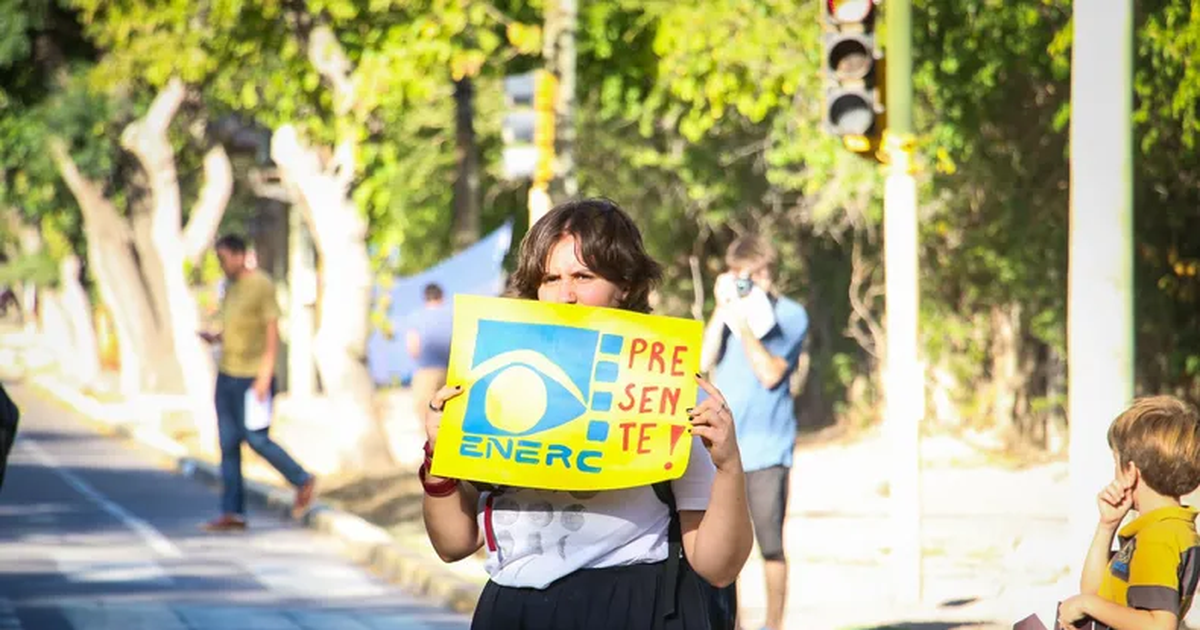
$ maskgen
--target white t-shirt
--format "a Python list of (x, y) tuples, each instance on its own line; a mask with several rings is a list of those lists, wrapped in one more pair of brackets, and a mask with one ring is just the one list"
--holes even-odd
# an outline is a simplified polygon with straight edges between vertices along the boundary
[[(525, 488), (505, 488), (502, 492), (481, 492), (478, 517), (488, 551), (485, 567), (494, 582), (503, 586), (544, 588), (556, 580), (580, 569), (610, 567), (663, 561), (667, 556), (667, 539), (670, 516), (667, 506), (659, 500), (651, 485), (628, 489), (594, 492), (537, 490)], [(711, 458), (699, 438), (694, 438), (688, 465), (683, 476), (671, 482), (678, 510), (707, 510), (715, 471)]]

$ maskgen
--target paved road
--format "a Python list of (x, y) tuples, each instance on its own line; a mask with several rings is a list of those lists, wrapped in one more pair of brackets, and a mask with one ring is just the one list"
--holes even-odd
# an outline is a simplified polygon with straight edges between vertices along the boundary
[(213, 490), (160, 468), (149, 455), (124, 442), (96, 435), (78, 417), (17, 387), (13, 393), (24, 412), (21, 430), (0, 500), (0, 630), (460, 630), (469, 626), (466, 618), (426, 606), (340, 557), (333, 541), (267, 513), (251, 512), (248, 533), (212, 535), (201, 532), (196, 525), (213, 516), (218, 500)]

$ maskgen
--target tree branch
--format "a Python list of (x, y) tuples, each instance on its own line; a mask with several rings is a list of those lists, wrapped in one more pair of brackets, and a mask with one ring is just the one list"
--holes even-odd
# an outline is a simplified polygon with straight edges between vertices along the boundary
[(318, 24), (308, 33), (308, 58), (319, 74), (329, 83), (333, 93), (334, 112), (339, 118), (352, 112), (356, 94), (356, 82), (352, 74), (353, 69), (350, 61), (332, 29), (323, 24)]
[(177, 78), (172, 78), (164, 88), (156, 96), (149, 109), (143, 117), (126, 128), (122, 135), (122, 145), (136, 140), (136, 134), (142, 131), (159, 134), (166, 134), (171, 123), (183, 102), (186, 95), (185, 85)]
[[(110, 239), (115, 238), (128, 243), (133, 237), (127, 226), (115, 212), (104, 195), (100, 186), (82, 174), (67, 149), (65, 144), (60, 138), (52, 137), (49, 141), (50, 154), (68, 188), (76, 199), (88, 227), (96, 226), (100, 229), (113, 231), (113, 234), (99, 234), (97, 238)], [(107, 212), (113, 216), (98, 216)]]
[(121, 145), (137, 157), (148, 179), (153, 201), (152, 230), (160, 234), (178, 234), (182, 223), (182, 209), (174, 153), (168, 138), (168, 130), (186, 95), (185, 85), (177, 78), (172, 78), (156, 96), (146, 114), (126, 127), (121, 134)]
[(348, 192), (339, 179), (330, 176), (324, 172), (317, 154), (302, 142), (296, 129), (291, 124), (286, 124), (275, 131), (272, 137), (271, 148), (271, 159), (277, 164), (286, 184), (295, 189), (302, 208), (309, 219), (313, 240), (319, 252), (325, 251), (323, 247), (327, 216), (345, 203)]
[(357, 144), (354, 116), (357, 100), (358, 80), (354, 73), (354, 67), (333, 30), (317, 16), (310, 15), (306, 9), (297, 6), (292, 9), (291, 20), (297, 35), (306, 48), (308, 58), (313, 67), (330, 88), (338, 137), (333, 156), (328, 167), (340, 187), (348, 190), (356, 178), (358, 166), (356, 162)]
[(856, 237), (853, 242), (851, 260), (852, 270), (848, 295), (852, 310), (848, 321), (847, 334), (858, 342), (861, 347), (875, 359), (881, 359), (879, 350), (884, 344), (884, 332), (871, 311), (872, 304), (880, 293), (877, 285), (870, 286), (866, 291), (862, 291), (864, 283), (869, 282), (873, 267), (866, 264), (863, 258), (861, 240)]
[(182, 235), (184, 259), (194, 265), (200, 260), (211, 242), (220, 224), (233, 190), (233, 178), (231, 162), (223, 146), (217, 143), (206, 154), (203, 161), (204, 177), (204, 185), (197, 200), (190, 213), (188, 222)]
[(693, 302), (691, 308), (692, 317), (698, 321), (704, 321), (704, 316), (705, 290), (701, 270), (700, 259), (694, 255), (690, 255), (688, 260), (693, 286)]

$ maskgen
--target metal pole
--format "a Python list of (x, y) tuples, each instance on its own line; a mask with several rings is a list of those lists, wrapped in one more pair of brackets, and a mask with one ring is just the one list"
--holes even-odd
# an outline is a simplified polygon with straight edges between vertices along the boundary
[(555, 161), (556, 131), (557, 127), (555, 109), (558, 92), (558, 84), (554, 74), (550, 71), (542, 70), (535, 73), (533, 102), (536, 119), (534, 136), (538, 154), (529, 192), (529, 226), (531, 227), (543, 216), (549, 212), (552, 206), (550, 191), (550, 185), (554, 178)]
[(1071, 172), (1068, 296), (1068, 406), (1070, 429), (1069, 460), (1071, 497), (1070, 512), (1072, 579), (1077, 579), (1096, 524), (1095, 494), (1113, 477), (1113, 463), (1106, 439), (1107, 427), (1134, 396), (1134, 329), (1132, 283), (1132, 134), (1131, 130), (1133, 37), (1131, 0), (1103, 2), (1073, 2), (1074, 37), (1072, 55), (1070, 152)]
[[(576, 60), (577, 0), (546, 0), (544, 11), (544, 28), (543, 57), (549, 76), (539, 76), (539, 85), (544, 84), (552, 96), (552, 101), (542, 104), (535, 102), (541, 127), (544, 131), (538, 141), (540, 167), (536, 171), (530, 188), (528, 202), (530, 227), (549, 211), (555, 199), (559, 201), (575, 196), (578, 188), (575, 176), (574, 154), (575, 132), (574, 120)], [(550, 124), (547, 129), (541, 122), (547, 119)]]
[(574, 154), (575, 134), (576, 44), (576, 37), (578, 26), (578, 0), (553, 0), (547, 7), (547, 17), (554, 16), (553, 29), (548, 22), (545, 32), (547, 40), (544, 52), (549, 53), (548, 62), (555, 79), (556, 90), (555, 99), (555, 134), (554, 147), (555, 161), (554, 178), (551, 183), (551, 198), (559, 202), (577, 195), (578, 188), (575, 172)]
[(917, 191), (913, 169), (912, 75), (912, 0), (887, 0), (886, 74), (887, 116), (889, 128), (885, 134), (884, 145), (888, 166), (884, 202), (884, 232), (886, 291), (885, 427), (894, 457), (891, 480), (892, 524), (895, 597), (901, 603), (918, 603), (922, 597), (921, 523), (919, 430), (924, 411), (924, 374), (918, 351), (918, 260)]

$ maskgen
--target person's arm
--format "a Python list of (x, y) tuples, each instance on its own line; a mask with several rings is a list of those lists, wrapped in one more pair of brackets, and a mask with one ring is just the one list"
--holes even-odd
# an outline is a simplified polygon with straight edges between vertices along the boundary
[(255, 392), (259, 400), (266, 400), (269, 393), (277, 359), (279, 338), (278, 323), (280, 311), (276, 300), (273, 283), (263, 277), (257, 286), (261, 289), (260, 305), (262, 316), (265, 322), (264, 339), (264, 351), (260, 360), (253, 386)]
[(782, 356), (773, 354), (760, 339), (756, 338), (743, 317), (738, 322), (740, 339), (752, 369), (756, 377), (765, 388), (773, 389), (782, 383), (790, 370), (794, 368), (799, 358), (808, 329), (808, 316), (802, 307), (792, 305), (778, 313), (779, 317), (773, 335), (779, 335), (774, 343), (775, 347), (783, 349)]
[(710, 397), (690, 411), (693, 435), (700, 437), (709, 454), (716, 469), (706, 511), (680, 510), (679, 514), (684, 551), (691, 565), (702, 577), (715, 586), (722, 587), (734, 582), (749, 556), (753, 544), (751, 523), (746, 492), (746, 483), (734, 430), (734, 423), (724, 399), (717, 389), (699, 377), (698, 382)]
[(705, 328), (702, 340), (700, 363), (700, 369), (702, 373), (710, 373), (721, 357), (724, 343), (724, 321), (719, 315), (720, 310), (715, 310)]
[(739, 461), (735, 469), (718, 470), (714, 478), (709, 507), (704, 511), (679, 511), (683, 546), (688, 559), (695, 570), (714, 586), (723, 587), (734, 582), (748, 558), (753, 545), (751, 524), (745, 486), (745, 476)]
[(1098, 596), (1090, 596), (1085, 601), (1083, 608), (1085, 615), (1105, 624), (1114, 630), (1176, 630), (1178, 626), (1178, 616), (1170, 612), (1161, 610), (1140, 610), (1120, 605), (1106, 600)]
[[(429, 539), (440, 559), (448, 563), (455, 562), (474, 554), (483, 544), (483, 535), (478, 526), (477, 515), (479, 494), (474, 487), (460, 482), (450, 495), (442, 497), (433, 497), (427, 494), (423, 496), (423, 517)], [(426, 411), (425, 424), (427, 434), (431, 447), (435, 445), (444, 406), (447, 401), (461, 394), (463, 388), (455, 386), (446, 386), (437, 392)], [(426, 483), (432, 485), (440, 483), (445, 479), (431, 475), (426, 475)]]
[(739, 324), (741, 342), (755, 376), (765, 388), (772, 389), (779, 385), (788, 371), (789, 363), (786, 358), (773, 355), (754, 334), (743, 319)]
[(409, 355), (414, 359), (419, 358), (421, 345), (420, 337), (416, 330), (411, 329), (407, 331), (406, 338), (406, 348)]
[(1080, 594), (1097, 594), (1111, 558), (1112, 542), (1122, 520), (1132, 507), (1132, 494), (1130, 489), (1126, 487), (1118, 480), (1113, 480), (1097, 494), (1097, 503), (1099, 518), (1097, 528), (1087, 554), (1080, 581)]
[(737, 310), (730, 303), (732, 299), (729, 289), (729, 285), (732, 281), (727, 278), (728, 271), (717, 278), (713, 288), (715, 303), (714, 309), (706, 325), (702, 340), (700, 363), (700, 371), (704, 374), (710, 374), (722, 357), (725, 350), (725, 330), (727, 323), (727, 314)]
[(1120, 605), (1104, 599), (1097, 595), (1086, 594), (1073, 597), (1063, 602), (1060, 607), (1058, 625), (1065, 630), (1072, 628), (1072, 624), (1084, 618), (1090, 618), (1106, 625), (1113, 630), (1175, 630), (1178, 626), (1178, 616), (1168, 611), (1160, 610), (1142, 610)]
[(1086, 557), (1081, 576), (1080, 585), (1080, 593), (1094, 595), (1098, 593), (1105, 572), (1110, 561), (1112, 544), (1117, 531), (1117, 526), (1100, 523), (1097, 527)]
[[(471, 485), (459, 483), (456, 491), (446, 497), (432, 497), (426, 494), (423, 499), (423, 517), (429, 539), (440, 559), (447, 563), (452, 563), (470, 556), (483, 546), (483, 537), (477, 521), (477, 503), (480, 495)], [(440, 483), (443, 479), (430, 475), (425, 478), (429, 484)]]
[(278, 353), (278, 319), (270, 319), (266, 322), (265, 331), (265, 348), (256, 375), (255, 388), (259, 395), (260, 399), (264, 398), (272, 380)]

